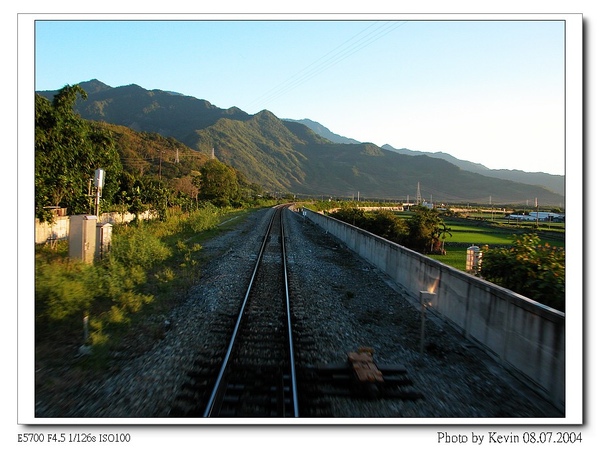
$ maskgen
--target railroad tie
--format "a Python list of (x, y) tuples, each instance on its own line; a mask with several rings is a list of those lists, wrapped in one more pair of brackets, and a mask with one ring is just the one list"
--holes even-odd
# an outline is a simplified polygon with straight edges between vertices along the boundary
[(359, 382), (384, 382), (382, 373), (374, 362), (372, 350), (368, 348), (361, 348), (356, 352), (352, 352), (348, 353), (348, 360)]

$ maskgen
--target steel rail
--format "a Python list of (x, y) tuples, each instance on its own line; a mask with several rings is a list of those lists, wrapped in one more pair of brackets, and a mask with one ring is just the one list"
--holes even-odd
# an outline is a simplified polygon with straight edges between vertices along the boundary
[(276, 211), (274, 211), (269, 223), (266, 233), (261, 245), (255, 266), (234, 328), (234, 329), (225, 357), (223, 361), (210, 397), (203, 415), (205, 417), (210, 417), (214, 408), (216, 400), (220, 390), (223, 381), (223, 377), (229, 362), (237, 336), (238, 331), (244, 315), (246, 305), (258, 271), (270, 234), (276, 215)]
[(299, 417), (298, 397), (296, 376), (295, 367), (295, 363), (291, 317), (291, 306), (289, 292), (288, 276), (287, 272), (285, 236), (283, 212), (282, 210), (280, 225), (281, 243), (283, 266), (283, 272), (285, 291), (286, 309), (288, 336), (289, 349), (290, 367), (291, 387), (294, 417)]

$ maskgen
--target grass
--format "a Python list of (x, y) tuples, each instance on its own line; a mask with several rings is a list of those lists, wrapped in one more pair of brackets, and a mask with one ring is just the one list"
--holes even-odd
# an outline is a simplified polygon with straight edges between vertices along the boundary
[(481, 245), (507, 245), (511, 244), (514, 231), (510, 230), (506, 230), (483, 226), (469, 225), (454, 223), (451, 221), (445, 221), (448, 227), (450, 227), (452, 236), (448, 236), (445, 241), (448, 243), (467, 243)]
[(446, 255), (427, 255), (431, 258), (459, 270), (464, 271), (466, 270), (466, 248), (446, 248)]
[[(502, 223), (498, 222), (494, 222), (448, 218), (444, 220), (447, 226), (451, 228), (452, 237), (448, 237), (446, 241), (450, 243), (466, 243), (480, 245), (508, 245), (512, 244), (512, 236), (516, 234), (530, 233), (536, 230), (532, 227), (509, 227)], [(564, 247), (564, 223), (556, 228), (549, 231), (541, 227), (536, 231), (543, 242), (547, 242), (553, 246)]]
[[(447, 236), (445, 242), (446, 255), (427, 255), (431, 258), (463, 271), (466, 269), (466, 254), (468, 246), (475, 245), (481, 248), (487, 245), (491, 247), (500, 246), (511, 246), (513, 243), (513, 235), (523, 233), (532, 232), (531, 227), (514, 228), (510, 228), (498, 223), (478, 220), (471, 220), (446, 218), (444, 221), (450, 229), (451, 236)], [(565, 243), (564, 237), (564, 233), (556, 232), (548, 234), (543, 230), (537, 230), (543, 243), (548, 243), (553, 246), (564, 247)], [(561, 230), (561, 225), (556, 224), (559, 226), (558, 230)], [(564, 231), (564, 224), (562, 224), (562, 231)]]

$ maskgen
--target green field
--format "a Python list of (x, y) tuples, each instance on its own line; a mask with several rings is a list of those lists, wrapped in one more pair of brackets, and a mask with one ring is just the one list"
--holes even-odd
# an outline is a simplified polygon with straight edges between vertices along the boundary
[[(513, 235), (533, 232), (534, 230), (529, 227), (521, 227), (517, 228), (503, 226), (497, 223), (475, 220), (457, 220), (449, 218), (443, 220), (450, 229), (451, 236), (448, 235), (445, 240), (445, 245), (446, 255), (427, 255), (432, 258), (457, 269), (466, 270), (466, 254), (468, 246), (475, 245), (481, 248), (487, 245), (491, 247), (500, 246), (510, 246), (513, 242)], [(538, 232), (541, 239), (542, 243), (547, 243), (553, 246), (564, 247), (564, 233), (554, 232), (550, 235), (541, 228)], [(562, 224), (562, 230), (564, 232), (564, 224)]]
[(448, 247), (446, 255), (427, 255), (431, 258), (445, 264), (462, 271), (466, 271), (466, 248), (454, 248)]
[[(497, 212), (494, 216), (490, 213), (479, 213), (476, 216), (471, 214), (469, 219), (459, 219), (451, 217), (443, 217), (444, 222), (450, 229), (451, 236), (446, 237), (446, 243), (464, 243), (467, 247), (473, 244), (480, 246), (487, 245), (512, 245), (512, 236), (515, 234), (530, 233), (535, 231), (536, 222), (521, 222), (517, 224), (514, 220), (509, 222)], [(564, 222), (549, 223), (540, 221), (537, 232), (542, 240), (554, 246), (563, 247), (565, 226)], [(413, 213), (409, 211), (395, 212), (396, 217), (409, 220)]]
[[(541, 240), (541, 244), (547, 243), (552, 246), (565, 247), (565, 222), (548, 222), (542, 221), (537, 224), (533, 221), (525, 221), (507, 220), (502, 212), (468, 212), (468, 217), (443, 217), (443, 221), (449, 229), (450, 233), (446, 235), (444, 245), (446, 255), (428, 254), (428, 257), (463, 271), (466, 269), (466, 255), (468, 246), (475, 245), (481, 248), (485, 246), (494, 247), (511, 247), (514, 241), (514, 235), (529, 233), (537, 233)], [(397, 211), (393, 214), (400, 219), (410, 219), (414, 213), (410, 211)]]
[(501, 229), (487, 226), (458, 224), (452, 221), (445, 221), (446, 225), (450, 228), (452, 236), (446, 237), (446, 243), (464, 243), (475, 244), (480, 246), (485, 245), (508, 245), (512, 243), (512, 236), (516, 231), (509, 229)]

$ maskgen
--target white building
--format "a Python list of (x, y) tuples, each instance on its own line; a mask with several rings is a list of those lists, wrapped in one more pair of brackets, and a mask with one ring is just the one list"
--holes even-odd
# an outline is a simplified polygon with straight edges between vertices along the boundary
[(563, 215), (551, 212), (531, 212), (527, 215), (523, 214), (512, 214), (508, 215), (508, 219), (513, 219), (523, 221), (537, 221), (535, 220), (552, 222), (553, 221), (565, 221), (565, 215)]

